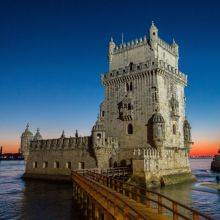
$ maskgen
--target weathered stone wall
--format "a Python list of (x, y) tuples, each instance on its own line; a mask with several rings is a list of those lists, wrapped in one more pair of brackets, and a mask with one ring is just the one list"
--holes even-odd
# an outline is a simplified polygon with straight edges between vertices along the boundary
[[(74, 170), (79, 169), (83, 162), (84, 164), (84, 168), (86, 169), (91, 168), (95, 168), (97, 167), (95, 158), (93, 158), (89, 152), (85, 149), (77, 149), (73, 150), (49, 150), (31, 151), (27, 161), (26, 164), (26, 173), (44, 174), (49, 175), (69, 175), (72, 168), (72, 170)], [(59, 162), (59, 168), (55, 168), (55, 162)], [(47, 167), (43, 168), (44, 162), (48, 162)], [(67, 168), (67, 164), (69, 162), (71, 163), (71, 167)], [(35, 169), (34, 164), (36, 162), (37, 162), (37, 166)]]
[(71, 170), (81, 169), (95, 168), (97, 167), (97, 163), (91, 144), (91, 137), (80, 137), (76, 138), (64, 138), (45, 140), (31, 141), (30, 146), (29, 155), (26, 162), (26, 169), (25, 174), (35, 174), (52, 175), (56, 176), (57, 175), (70, 175)]

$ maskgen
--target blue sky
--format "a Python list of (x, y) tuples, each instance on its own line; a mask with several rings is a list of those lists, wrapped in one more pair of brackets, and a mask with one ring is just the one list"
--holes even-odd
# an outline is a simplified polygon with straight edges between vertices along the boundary
[(122, 31), (126, 42), (146, 34), (153, 19), (159, 30), (160, 37), (171, 43), (173, 36), (180, 47), (180, 69), (188, 75), (190, 85), (186, 88), (187, 102), (187, 115), (192, 125), (194, 140), (216, 140), (220, 142), (220, 91), (219, 87), (220, 75), (219, 67), (220, 35), (220, 17), (218, 1), (162, 1), (92, 1), (12, 0), (0, 1), (0, 98), (1, 102), (0, 115), (0, 143), (9, 150), (17, 143), (26, 123), (30, 122), (33, 132), (39, 126), (44, 137), (58, 137), (64, 128), (68, 136), (73, 134), (76, 127), (81, 134), (88, 134), (97, 116), (99, 105), (103, 98), (103, 89), (100, 83), (100, 74), (107, 71), (107, 47), (109, 39), (113, 35), (115, 42), (120, 42)]

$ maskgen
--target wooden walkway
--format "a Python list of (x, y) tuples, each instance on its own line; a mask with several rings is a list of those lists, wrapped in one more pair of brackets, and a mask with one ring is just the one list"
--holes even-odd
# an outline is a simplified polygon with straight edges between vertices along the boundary
[(191, 219), (195, 220), (204, 219), (212, 219), (200, 213), (174, 201), (158, 193), (157, 193), (133, 186), (117, 179), (112, 178), (109, 176), (101, 174), (94, 170), (92, 172), (87, 170), (86, 172), (82, 172), (80, 173), (76, 171), (72, 172), (73, 186), (73, 195), (83, 211), (83, 214), (89, 219), (119, 219), (117, 220), (139, 219), (160, 220), (171, 219), (175, 220), (182, 219)]

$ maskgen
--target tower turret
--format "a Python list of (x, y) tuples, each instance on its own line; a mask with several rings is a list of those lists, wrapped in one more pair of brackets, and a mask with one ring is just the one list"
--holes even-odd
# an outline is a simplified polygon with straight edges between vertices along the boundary
[(109, 58), (109, 69), (111, 69), (112, 58), (115, 47), (116, 46), (114, 42), (112, 36), (111, 39), (109, 43), (108, 60)]
[(78, 133), (78, 130), (76, 130), (75, 133), (75, 137), (78, 138), (79, 137)]
[(92, 131), (92, 136), (93, 146), (95, 147), (99, 147), (97, 148), (105, 146), (105, 129), (103, 124), (102, 121), (101, 122), (99, 115), (95, 125), (93, 126)]
[(149, 30), (150, 42), (153, 49), (156, 49), (158, 37), (158, 29), (155, 25), (153, 21), (152, 22), (151, 26)]
[(33, 139), (34, 140), (42, 140), (42, 136), (41, 136), (39, 128), (38, 128), (36, 133)]
[(63, 130), (60, 138), (65, 138), (65, 134), (64, 130)]
[(149, 119), (148, 124), (148, 142), (152, 147), (161, 148), (165, 139), (165, 122), (163, 116), (158, 112), (157, 112), (152, 115), (153, 116)]
[(185, 147), (188, 148), (188, 152), (190, 150), (191, 146), (193, 143), (191, 137), (191, 127), (187, 119), (185, 119), (183, 126), (184, 142)]
[(29, 154), (29, 149), (30, 143), (33, 139), (33, 135), (31, 131), (29, 129), (29, 122), (26, 126), (26, 128), (24, 132), (22, 133), (21, 138), (21, 153), (23, 154), (25, 161), (26, 161)]

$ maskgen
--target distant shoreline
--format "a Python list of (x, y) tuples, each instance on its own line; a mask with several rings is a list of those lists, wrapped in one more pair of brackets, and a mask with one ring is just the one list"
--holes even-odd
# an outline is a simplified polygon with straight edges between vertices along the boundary
[(211, 159), (215, 156), (193, 156), (191, 157), (189, 158), (191, 159)]
[(0, 154), (0, 161), (4, 161), (15, 160), (24, 160), (24, 158), (22, 154), (20, 153), (6, 153), (4, 154)]

